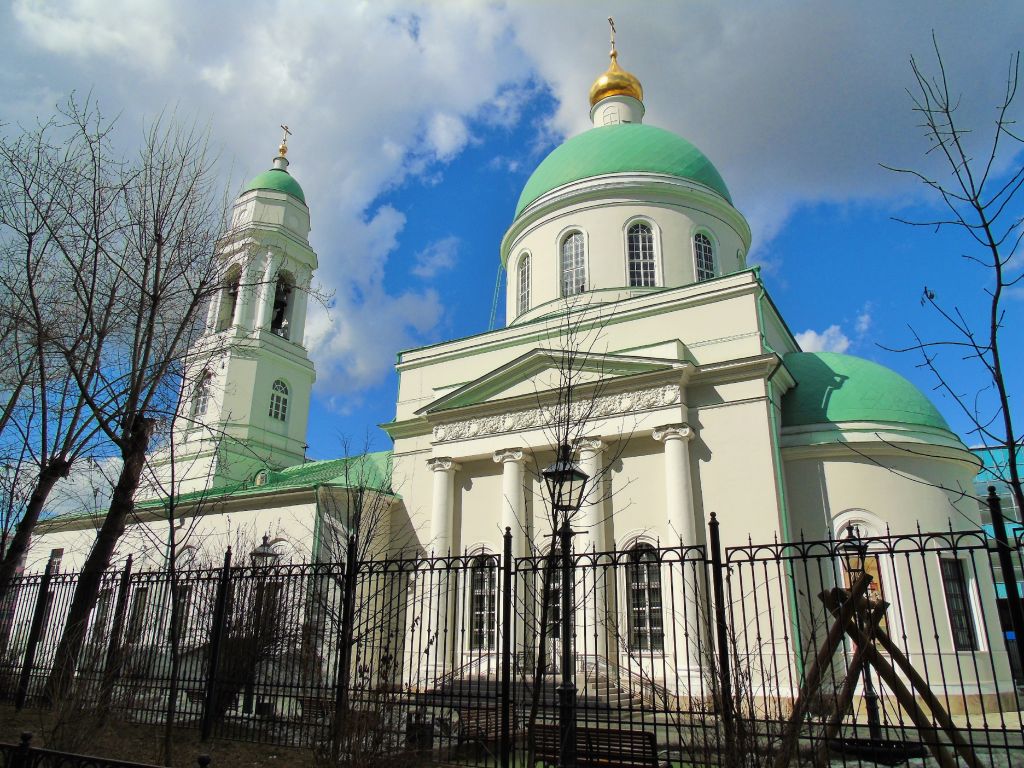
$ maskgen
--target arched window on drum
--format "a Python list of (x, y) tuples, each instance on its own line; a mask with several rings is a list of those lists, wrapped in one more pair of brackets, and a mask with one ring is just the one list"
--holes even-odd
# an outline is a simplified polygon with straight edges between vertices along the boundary
[(656, 285), (656, 270), (653, 233), (650, 224), (641, 222), (631, 225), (627, 231), (627, 254), (629, 286), (634, 287), (651, 287)]

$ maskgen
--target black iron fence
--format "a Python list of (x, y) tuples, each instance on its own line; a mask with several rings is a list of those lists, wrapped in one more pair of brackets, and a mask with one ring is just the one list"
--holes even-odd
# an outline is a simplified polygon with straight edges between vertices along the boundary
[[(575, 681), (577, 741), (581, 757), (596, 751), (608, 758), (650, 755), (673, 763), (785, 765), (778, 760), (876, 759), (872, 749), (911, 753), (922, 743), (944, 768), (1016, 765), (1024, 761), (1021, 693), (1011, 674), (1011, 651), (999, 615), (1001, 574), (993, 566), (993, 542), (980, 532), (952, 532), (844, 539), (721, 548), (714, 520), (705, 547), (638, 542), (624, 551), (572, 553), (568, 581), (558, 552), (513, 559), (511, 533), (502, 552), (449, 557), (290, 565), (234, 565), (228, 554), (221, 568), (164, 573), (113, 572), (106, 576), (89, 625), (71, 696), (127, 720), (199, 728), (205, 735), (310, 747), (352, 763), (383, 764), (387, 755), (491, 765), (556, 760), (560, 746), (558, 686), (565, 672)], [(41, 706), (77, 575), (49, 572), (20, 578), (0, 615), (0, 695), (25, 706)], [(1024, 565), (1020, 536), (1012, 548), (1017, 567)], [(571, 670), (565, 670), (564, 643), (569, 643)]]

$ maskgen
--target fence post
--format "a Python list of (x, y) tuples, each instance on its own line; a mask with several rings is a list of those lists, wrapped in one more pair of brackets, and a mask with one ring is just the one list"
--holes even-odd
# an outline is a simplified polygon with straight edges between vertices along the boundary
[(33, 733), (25, 731), (20, 734), (20, 742), (14, 759), (11, 764), (10, 768), (30, 768), (31, 764), (31, 750), (32, 752), (31, 742)]
[(55, 560), (52, 555), (47, 563), (40, 584), (29, 633), (22, 671), (19, 680), (15, 705), (17, 710), (21, 710), (26, 703), (31, 673), (38, 644), (46, 617), (49, 600), (49, 586), (52, 579), (55, 564)]
[(354, 625), (355, 621), (356, 581), (358, 573), (358, 545), (356, 533), (351, 533), (348, 539), (346, 555), (340, 634), (338, 641), (338, 671), (335, 695), (335, 708), (332, 726), (332, 754), (336, 762), (340, 753), (343, 721), (347, 714), (351, 671), (352, 653), (355, 631)]
[(559, 768), (577, 768), (577, 688), (575, 682), (575, 652), (573, 640), (574, 630), (573, 623), (575, 606), (574, 601), (575, 582), (573, 569), (572, 540), (574, 533), (571, 528), (567, 514), (558, 533), (560, 539), (561, 559), (560, 597), (561, 601), (561, 625), (560, 629), (562, 680), (557, 690), (559, 706)]
[(1024, 609), (1019, 591), (1010, 547), (1000, 503), (995, 487), (990, 485), (988, 491), (987, 502), (992, 520), (1000, 566), (1004, 584), (1011, 625), (1015, 638), (1015, 645), (1020, 665), (1019, 668), (1024, 675)]
[(716, 513), (711, 512), (709, 527), (709, 543), (711, 551), (713, 588), (715, 605), (715, 617), (720, 689), (720, 704), (726, 743), (727, 764), (731, 764), (734, 746), (734, 723), (733, 696), (730, 663), (730, 651), (724, 589), (724, 569), (718, 519)]
[(226, 549), (221, 577), (218, 583), (211, 633), (206, 686), (204, 699), (201, 740), (209, 740), (212, 730), (220, 653), (226, 619), (226, 612), (231, 576), (231, 562), (232, 552), (230, 546)]
[(501, 768), (510, 768), (512, 740), (510, 716), (511, 706), (511, 663), (513, 651), (512, 624), (513, 587), (512, 582), (512, 533), (510, 527), (506, 527), (504, 534), (502, 568), (502, 648), (501, 673)]
[(120, 640), (124, 626), (128, 603), (128, 598), (133, 559), (130, 554), (127, 558), (120, 579), (114, 617), (109, 639), (104, 666), (101, 711), (105, 712), (110, 704), (113, 687), (120, 675), (121, 659), (121, 645)]

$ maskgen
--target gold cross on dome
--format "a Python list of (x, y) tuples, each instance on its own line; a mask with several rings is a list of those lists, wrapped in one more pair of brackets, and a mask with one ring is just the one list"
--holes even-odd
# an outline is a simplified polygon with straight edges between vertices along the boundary
[(610, 39), (611, 47), (614, 52), (615, 49), (615, 40), (616, 30), (614, 20), (610, 15), (607, 19), (610, 27)]
[(287, 142), (289, 137), (292, 133), (290, 129), (285, 123), (280, 126), (283, 131), (283, 135), (281, 143), (279, 147), (279, 153), (282, 157), (287, 154)]

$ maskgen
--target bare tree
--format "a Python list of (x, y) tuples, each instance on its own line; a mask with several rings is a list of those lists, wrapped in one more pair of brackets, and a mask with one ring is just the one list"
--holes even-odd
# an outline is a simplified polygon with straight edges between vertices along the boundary
[[(68, 476), (76, 460), (92, 448), (100, 428), (87, 405), (82, 387), (90, 387), (97, 377), (99, 359), (83, 359), (83, 375), (76, 381), (61, 351), (75, 325), (67, 316), (65, 299), (71, 285), (79, 279), (67, 257), (80, 264), (101, 245), (93, 233), (113, 224), (105, 200), (117, 191), (118, 181), (107, 173), (104, 163), (111, 128), (90, 100), (79, 103), (72, 97), (51, 120), (13, 137), (0, 139), (0, 160), (6, 169), (0, 188), (0, 284), (10, 300), (5, 309), (16, 325), (10, 339), (19, 373), (12, 394), (21, 393), (15, 421), (17, 440), (28, 452), (37, 469), (36, 478), (15, 533), (0, 565), (0, 601), (7, 594), (12, 578), (28, 550), (30, 537), (55, 484)], [(84, 233), (77, 223), (86, 218), (94, 220), (92, 233)]]
[[(971, 426), (970, 433), (989, 446), (1006, 450), (1007, 466), (994, 468), (1005, 482), (1020, 509), (1024, 509), (1019, 450), (1024, 443), (1024, 432), (1014, 426), (1011, 399), (1015, 390), (1005, 368), (1002, 341), (1008, 326), (1007, 293), (1024, 279), (1019, 248), (1024, 233), (1018, 195), (1024, 182), (1024, 165), (1019, 159), (1024, 138), (1017, 132), (1013, 109), (1019, 80), (1020, 52), (1012, 55), (991, 136), (976, 155), (974, 132), (959, 121), (958, 109), (962, 98), (951, 87), (937, 41), (932, 35), (938, 75), (927, 74), (913, 56), (910, 61), (915, 87), (908, 91), (929, 145), (927, 155), (938, 158), (940, 173), (886, 166), (889, 170), (916, 178), (938, 197), (946, 213), (935, 218), (919, 220), (896, 219), (905, 223), (935, 230), (954, 228), (965, 234), (975, 246), (961, 257), (983, 272), (984, 311), (975, 316), (955, 299), (945, 301), (925, 285), (920, 302), (936, 311), (950, 334), (946, 339), (927, 340), (911, 327), (914, 343), (896, 350), (920, 353), (923, 367), (935, 377), (938, 389), (948, 394)], [(964, 387), (957, 380), (958, 363), (966, 363), (975, 386)]]
[(81, 232), (90, 234), (97, 244), (86, 262), (69, 249), (61, 249), (79, 276), (68, 299), (77, 330), (62, 350), (70, 370), (102, 432), (119, 450), (123, 464), (112, 492), (110, 505), (78, 580), (46, 690), (51, 699), (59, 698), (72, 678), (88, 621), (102, 576), (131, 515), (157, 420), (166, 401), (173, 401), (181, 385), (174, 373), (202, 329), (205, 309), (221, 283), (220, 264), (215, 255), (216, 239), (223, 228), (223, 208), (215, 191), (217, 182), (205, 135), (195, 127), (184, 127), (164, 116), (148, 130), (138, 159), (117, 169), (120, 181), (115, 199), (106, 203), (116, 210), (117, 227), (97, 233), (104, 220), (91, 210), (75, 224)]

